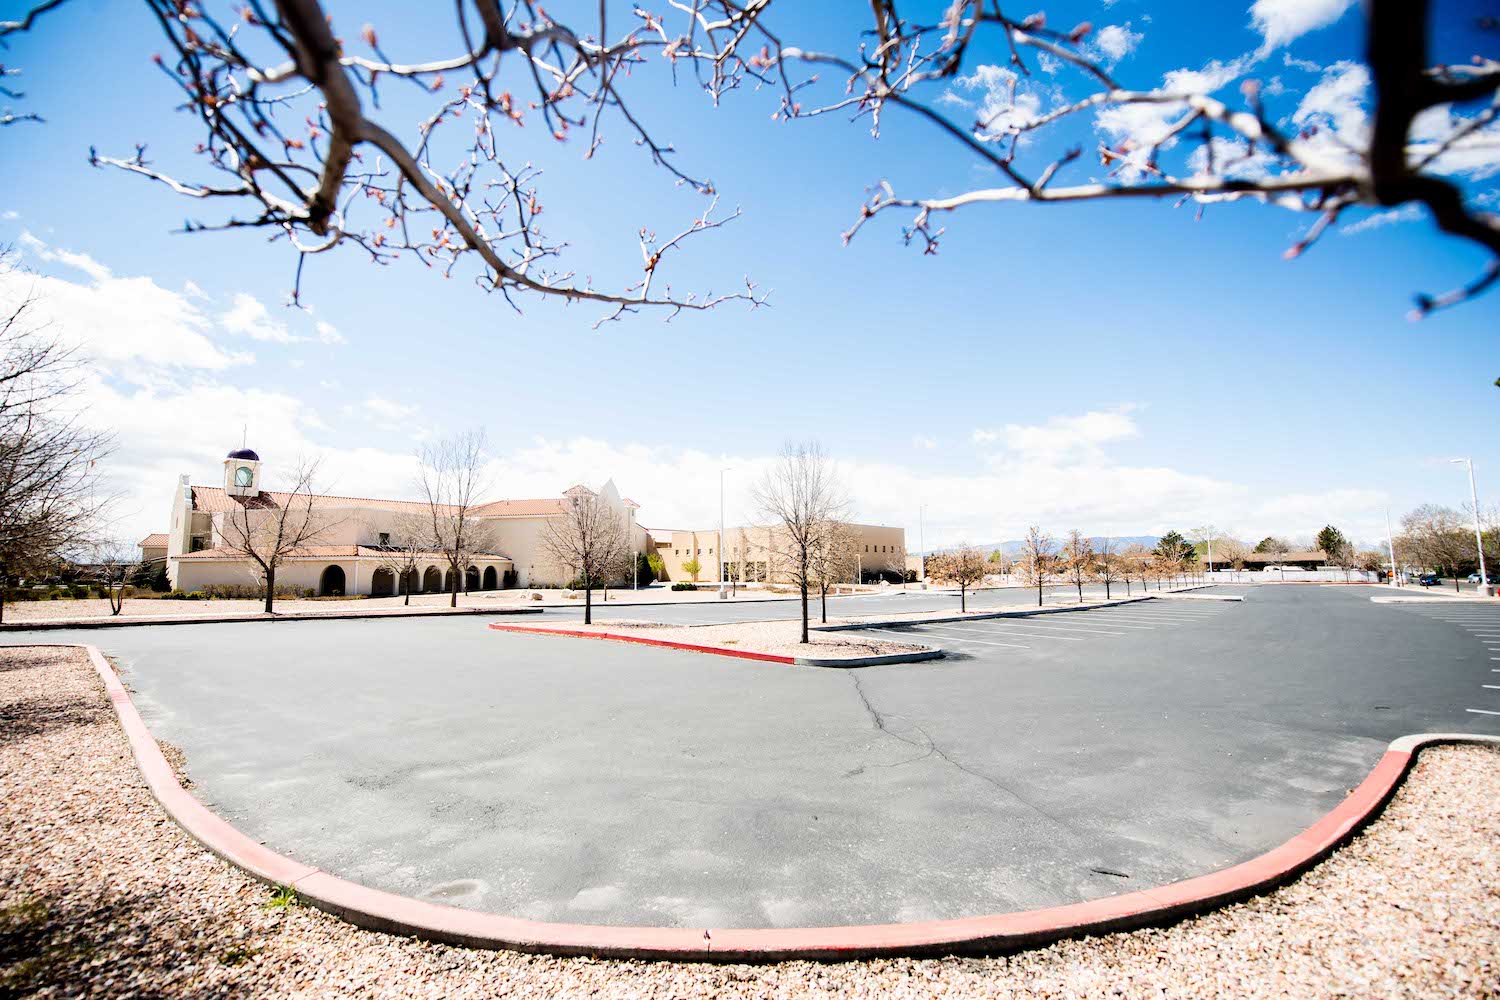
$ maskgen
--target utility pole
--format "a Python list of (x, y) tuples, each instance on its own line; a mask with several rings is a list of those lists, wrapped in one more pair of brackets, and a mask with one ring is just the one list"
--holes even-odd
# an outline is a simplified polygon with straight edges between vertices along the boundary
[(1452, 459), (1451, 462), (1467, 464), (1471, 488), (1471, 499), (1473, 506), (1474, 529), (1478, 556), (1480, 581), (1478, 587), (1480, 594), (1490, 595), (1488, 579), (1484, 557), (1480, 517), (1472, 459), (1468, 458)]

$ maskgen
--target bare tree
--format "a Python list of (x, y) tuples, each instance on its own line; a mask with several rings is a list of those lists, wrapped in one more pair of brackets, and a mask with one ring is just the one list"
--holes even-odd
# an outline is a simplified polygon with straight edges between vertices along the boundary
[(449, 568), (448, 578), (451, 607), (456, 607), (458, 593), (463, 587), (468, 565), (483, 540), (483, 526), (472, 518), (472, 511), (488, 484), (483, 477), (485, 458), (485, 436), (482, 430), (466, 432), (421, 448), (418, 454), (419, 461), (418, 488), (427, 508), (427, 539), (442, 556)]
[(1085, 581), (1091, 578), (1096, 570), (1096, 559), (1091, 540), (1077, 529), (1071, 529), (1063, 547), (1059, 568), (1067, 581), (1075, 585), (1079, 603), (1083, 602), (1082, 588)]
[(392, 540), (382, 547), (379, 567), (394, 574), (398, 593), (404, 594), (403, 604), (409, 606), (412, 586), (419, 572), (423, 556), (435, 550), (436, 546), (429, 533), (431, 526), (431, 516), (412, 512), (399, 514), (393, 524)]
[(785, 571), (799, 591), (801, 603), (801, 643), (808, 643), (808, 591), (813, 584), (815, 545), (829, 523), (846, 519), (849, 504), (846, 492), (831, 462), (815, 442), (785, 445), (780, 456), (754, 488), (753, 495), (763, 517), (777, 529), (773, 534), (780, 555), (785, 561)]
[[(16, 575), (36, 573), (66, 550), (87, 547), (112, 499), (101, 486), (97, 462), (110, 452), (110, 435), (84, 427), (79, 416), (76, 397), (82, 385), (81, 360), (56, 333), (32, 322), (35, 298), (28, 294), (0, 302), (0, 586)], [(13, 267), (9, 256), (0, 253), (0, 278)]]
[(1119, 581), (1121, 574), (1120, 559), (1116, 540), (1107, 536), (1100, 539), (1095, 552), (1094, 576), (1106, 587), (1106, 600), (1111, 600), (1111, 584)]
[(967, 612), (966, 604), (967, 590), (983, 579), (987, 571), (986, 556), (975, 546), (967, 542), (961, 542), (955, 549), (944, 555), (942, 566), (945, 575), (959, 586), (961, 598), (961, 612)]
[(234, 507), (224, 515), (220, 533), (224, 547), (254, 563), (264, 583), (264, 612), (273, 614), (277, 572), (283, 563), (324, 538), (343, 521), (330, 513), (327, 507), (319, 503), (320, 495), (316, 485), (320, 464), (318, 460), (299, 459), (291, 477), (292, 487), (281, 499), (263, 491), (253, 496), (231, 497)]
[[(644, 305), (703, 309), (728, 297), (759, 301), (752, 287), (735, 296), (672, 297), (651, 292), (661, 255), (711, 224), (705, 215), (672, 241), (642, 237), (642, 279), (622, 293), (605, 293), (548, 269), (564, 246), (540, 235), (536, 168), (503, 162), (504, 132), (536, 118), (559, 141), (581, 135), (591, 156), (602, 141), (601, 118), (613, 109), (652, 163), (709, 196), (713, 185), (678, 168), (673, 147), (651, 135), (627, 102), (624, 84), (657, 56), (675, 72), (686, 66), (713, 101), (748, 83), (779, 96), (778, 120), (841, 114), (866, 122), (875, 136), (892, 108), (928, 123), (1001, 180), (996, 186), (937, 196), (899, 196), (886, 182), (877, 185), (844, 239), (890, 209), (914, 214), (903, 235), (931, 254), (944, 234), (935, 219), (968, 206), (1164, 198), (1205, 208), (1246, 199), (1312, 215), (1313, 223), (1285, 254), (1298, 257), (1351, 208), (1425, 207), (1439, 228), (1484, 248), (1491, 259), (1476, 280), (1443, 295), (1416, 297), (1416, 317), (1475, 296), (1500, 280), (1500, 218), (1483, 211), (1451, 177), (1493, 146), (1500, 62), (1477, 54), (1467, 63), (1434, 65), (1429, 55), (1429, 4), (1424, 0), (1368, 0), (1361, 76), (1373, 82), (1373, 113), (1354, 126), (1270, 107), (1298, 95), (1279, 75), (1271, 88), (1247, 77), (1235, 103), (1207, 95), (1236, 75), (1178, 74), (1164, 87), (1142, 88), (1122, 81), (1088, 22), (1059, 31), (1039, 12), (1015, 18), (983, 0), (951, 0), (934, 24), (926, 5), (916, 17), (900, 17), (895, 0), (870, 0), (871, 16), (846, 55), (802, 47), (767, 24), (774, 0), (673, 0), (681, 30), (669, 31), (666, 18), (638, 8), (622, 34), (599, 5), (598, 24), (566, 25), (526, 0), (504, 10), (499, 0), (457, 4), (454, 56), (398, 63), (387, 56), (374, 26), (337, 28), (316, 0), (252, 4), (231, 28), (194, 4), (148, 0), (171, 54), (159, 61), (204, 129), (198, 147), (215, 182), (186, 182), (155, 168), (143, 155), (92, 158), (92, 162), (141, 174), (203, 204), (241, 205), (240, 213), (188, 229), (265, 228), (288, 240), (301, 258), (351, 243), (380, 264), (405, 254), (448, 274), (463, 259), (478, 257), (485, 287), (600, 302), (618, 313)], [(433, 95), (434, 110), (404, 142), (380, 123), (380, 87), (387, 81)], [(470, 119), (473, 138), (461, 143), (449, 171), (436, 162), (432, 134), (457, 117)], [(0, 38), (26, 29), (61, 0), (37, 0), (25, 17), (0, 23)], [(524, 67), (536, 90), (529, 100), (499, 89), (512, 66)], [(960, 91), (984, 69), (997, 85), (977, 108)], [(1064, 177), (1083, 170), (1085, 144), (1093, 147), (1102, 177), (1062, 184)], [(1009, 66), (982, 65), (997, 50), (1009, 53)], [(255, 56), (268, 51), (285, 59), (262, 64)], [(1494, 19), (1475, 17), (1477, 27), (1492, 31)]]
[(130, 577), (140, 565), (137, 546), (116, 540), (106, 540), (95, 545), (92, 550), (92, 559), (98, 571), (113, 617), (121, 614), (125, 597), (125, 586)]
[(816, 536), (810, 552), (810, 574), (820, 598), (820, 615), (822, 623), (827, 623), (827, 594), (832, 585), (846, 581), (857, 572), (856, 536), (845, 523), (838, 521), (828, 521)]
[(620, 569), (622, 556), (629, 551), (629, 543), (620, 514), (594, 493), (580, 493), (566, 498), (564, 514), (547, 519), (540, 538), (541, 546), (554, 562), (579, 578), (585, 591), (585, 624), (591, 624), (592, 591)]
[[(674, 147), (650, 133), (626, 99), (632, 78), (650, 65), (689, 66), (715, 100), (753, 73), (750, 40), (762, 3), (692, 0), (672, 4), (683, 11), (681, 32), (673, 36), (662, 19), (638, 8), (620, 31), (601, 3), (595, 23), (563, 24), (528, 0), (504, 8), (501, 0), (459, 2), (447, 43), (460, 54), (400, 63), (388, 57), (375, 26), (338, 25), (317, 0), (251, 3), (226, 24), (205, 4), (147, 0), (147, 7), (164, 35), (168, 54), (155, 57), (201, 126), (197, 149), (206, 180), (185, 180), (154, 166), (140, 145), (131, 156), (90, 155), (92, 165), (129, 171), (224, 213), (210, 222), (188, 221), (186, 231), (258, 228), (290, 244), (297, 258), (293, 299), (298, 298), (305, 258), (347, 246), (380, 265), (406, 257), (450, 276), (472, 260), (476, 282), (511, 299), (518, 293), (600, 304), (610, 319), (646, 307), (698, 311), (728, 300), (765, 301), (748, 279), (739, 293), (697, 295), (658, 291), (661, 260), (696, 234), (717, 228), (740, 213), (713, 219), (717, 194), (711, 182), (677, 167)], [(603, 144), (605, 119), (612, 112), (653, 164), (706, 197), (705, 211), (674, 235), (659, 239), (648, 227), (640, 230), (641, 275), (619, 292), (602, 291), (557, 263), (568, 242), (545, 237), (538, 220), (543, 210), (539, 167), (510, 160), (513, 132), (532, 122), (561, 142), (582, 141), (587, 159)], [(380, 102), (385, 87), (405, 87), (430, 99), (431, 110), (406, 139)], [(0, 38), (30, 27), (31, 18), (0, 23)], [(511, 77), (534, 89), (530, 98), (506, 89)], [(408, 49), (407, 23), (394, 27), (395, 45)]]
[(1044, 586), (1055, 576), (1055, 544), (1052, 538), (1035, 525), (1029, 526), (1022, 542), (1022, 549), (1016, 565), (1025, 583), (1036, 588), (1038, 607), (1043, 605)]
[(1222, 565), (1227, 563), (1235, 573), (1235, 578), (1238, 579), (1238, 573), (1243, 570), (1249, 551), (1245, 543), (1228, 536), (1216, 539), (1215, 546), (1217, 554), (1216, 562)]
[(1147, 582), (1151, 573), (1152, 562), (1150, 549), (1139, 543), (1132, 543), (1122, 550), (1121, 554), (1123, 571), (1127, 581), (1127, 594), (1130, 595), (1129, 582), (1132, 577), (1138, 580), (1144, 592), (1147, 588)]
[(1407, 513), (1402, 519), (1402, 535), (1399, 540), (1402, 551), (1422, 565), (1440, 573), (1446, 570), (1453, 575), (1457, 587), (1459, 565), (1466, 560), (1472, 547), (1472, 537), (1462, 516), (1451, 508), (1427, 503)]

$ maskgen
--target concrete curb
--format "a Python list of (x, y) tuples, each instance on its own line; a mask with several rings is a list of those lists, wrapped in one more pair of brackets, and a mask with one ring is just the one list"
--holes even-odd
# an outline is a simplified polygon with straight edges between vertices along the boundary
[(1451, 596), (1436, 597), (1432, 596), (1373, 596), (1369, 599), (1375, 603), (1447, 605), (1456, 604), (1469, 604), (1492, 605), (1500, 602), (1500, 598)]
[(1055, 614), (1094, 610), (1131, 604), (1156, 599), (1152, 595), (1057, 607), (1043, 607), (965, 615), (958, 615), (930, 618), (912, 618), (870, 621), (852, 624), (809, 626), (812, 631), (832, 631), (858, 630), (871, 628), (937, 624), (955, 622), (979, 621), (1002, 618), (1025, 617), (1044, 614)]
[(1015, 951), (1064, 939), (1165, 924), (1273, 889), (1287, 882), (1333, 852), (1373, 819), (1399, 786), (1420, 749), (1433, 745), (1465, 743), (1500, 746), (1500, 737), (1464, 734), (1423, 734), (1396, 739), (1364, 781), (1322, 819), (1277, 848), (1232, 868), (1156, 888), (1039, 910), (920, 923), (786, 929), (740, 929), (629, 927), (545, 923), (429, 903), (361, 886), (277, 854), (234, 828), (183, 789), (108, 661), (95, 646), (81, 645), (97, 669), (151, 791), (173, 820), (208, 849), (259, 880), (293, 888), (303, 901), (365, 928), (465, 946), (556, 954), (659, 960), (770, 962), (791, 959), (832, 961), (885, 956), (922, 956)]
[(863, 657), (829, 658), (795, 657), (715, 646), (686, 643), (613, 633), (490, 623), (489, 628), (499, 631), (607, 640), (667, 648), (678, 650), (805, 666), (845, 668), (923, 661), (942, 657), (943, 649), (925, 646), (919, 651)]
[(424, 611), (410, 610), (388, 611), (295, 612), (268, 616), (264, 614), (209, 616), (175, 616), (128, 618), (120, 617), (77, 619), (69, 621), (13, 622), (0, 624), (0, 632), (116, 628), (140, 626), (214, 624), (249, 622), (277, 622), (432, 617), (518, 615), (541, 614), (543, 608), (446, 608)]

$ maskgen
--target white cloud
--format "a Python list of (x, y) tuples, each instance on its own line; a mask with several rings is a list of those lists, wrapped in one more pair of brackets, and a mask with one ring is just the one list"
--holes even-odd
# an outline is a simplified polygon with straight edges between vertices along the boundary
[(1107, 67), (1112, 67), (1125, 57), (1135, 50), (1144, 37), (1142, 33), (1131, 31), (1131, 26), (1129, 22), (1123, 25), (1108, 25), (1098, 30), (1084, 48), (1085, 55), (1095, 58)]
[(82, 271), (91, 280), (78, 282), (47, 275), (34, 275), (14, 270), (0, 273), (0, 296), (10, 302), (33, 296), (35, 322), (50, 324), (64, 338), (83, 347), (84, 354), (113, 374), (128, 374), (143, 367), (172, 370), (218, 370), (253, 360), (248, 354), (223, 351), (211, 337), (213, 325), (209, 317), (184, 295), (163, 288), (147, 277), (114, 277), (109, 270), (85, 255), (50, 248), (28, 233), (20, 241), (27, 254)]
[(1293, 57), (1290, 53), (1283, 53), (1283, 63), (1286, 67), (1299, 69), (1310, 72), (1321, 72), (1323, 67), (1315, 61)]
[[(1151, 148), (1160, 142), (1162, 151), (1170, 150), (1178, 144), (1178, 137), (1164, 138), (1187, 109), (1185, 104), (1127, 104), (1104, 108), (1095, 117), (1096, 127), (1120, 155), (1119, 178), (1127, 181), (1136, 180), (1145, 175)], [(1172, 94), (1211, 94), (1240, 76), (1251, 63), (1251, 56), (1245, 55), (1227, 62), (1215, 59), (1197, 69), (1181, 68), (1164, 74), (1161, 89)]]
[(0, 219), (7, 221), (13, 221), (20, 218), (20, 214), (14, 210), (6, 210), (2, 213), (0, 213)]
[(87, 254), (52, 248), (28, 231), (23, 231), (19, 239), (21, 245), (44, 261), (59, 263), (84, 273), (97, 282), (109, 279), (112, 275), (110, 269), (95, 260)]
[(1339, 230), (1342, 235), (1352, 235), (1387, 226), (1421, 219), (1425, 214), (1421, 206), (1415, 203), (1410, 203), (1397, 208), (1375, 213), (1343, 227)]
[(937, 448), (938, 442), (934, 438), (919, 436), (913, 438), (913, 446), (919, 449), (926, 450), (932, 450)]
[(1067, 461), (1083, 455), (1095, 455), (1103, 444), (1139, 436), (1139, 429), (1129, 414), (1132, 408), (1127, 406), (1111, 411), (1092, 411), (1079, 415), (1053, 417), (1039, 425), (1008, 424), (998, 429), (978, 429), (973, 432), (972, 439), (976, 444), (1000, 444), (1007, 450), (1027, 457), (1052, 461)]
[(376, 421), (375, 426), (382, 430), (389, 431), (403, 430), (419, 412), (419, 407), (404, 404), (375, 395), (371, 395), (365, 399), (362, 405), (367, 414)]
[[(1452, 143), (1433, 160), (1429, 168), (1432, 172), (1466, 177), (1472, 180), (1485, 180), (1500, 172), (1500, 123), (1492, 123), (1468, 132)], [(1425, 110), (1413, 120), (1410, 130), (1412, 156), (1421, 159), (1438, 150), (1461, 130), (1469, 127), (1473, 118), (1483, 112), (1477, 111), (1467, 114), (1455, 113), (1450, 105), (1440, 105)]]
[(981, 126), (977, 131), (983, 138), (998, 138), (1009, 135), (1017, 128), (1033, 121), (1042, 114), (1043, 90), (1055, 90), (1037, 82), (1022, 79), (1016, 71), (1004, 66), (984, 64), (975, 67), (974, 73), (956, 78), (956, 86), (962, 90), (981, 94), (975, 115), (976, 123)]
[(183, 286), (183, 294), (190, 298), (205, 300), (211, 299), (201, 287), (191, 280), (186, 280)]
[(1258, 55), (1263, 56), (1312, 31), (1326, 27), (1338, 21), (1354, 4), (1354, 0), (1255, 0), (1250, 9), (1252, 27), (1264, 37)]
[(1292, 121), (1302, 131), (1301, 156), (1311, 162), (1319, 162), (1331, 169), (1355, 165), (1360, 157), (1359, 150), (1367, 148), (1370, 140), (1370, 129), (1367, 100), (1371, 77), (1367, 67), (1357, 62), (1345, 60), (1328, 65), (1318, 83), (1304, 94), (1292, 116)]
[(346, 344), (347, 340), (332, 324), (319, 319), (316, 324), (316, 330), (321, 343), (329, 345), (339, 345)]
[(254, 340), (287, 344), (304, 339), (292, 335), (283, 322), (272, 317), (260, 301), (248, 293), (240, 292), (234, 296), (231, 308), (219, 316), (219, 323), (230, 332), (247, 336)]

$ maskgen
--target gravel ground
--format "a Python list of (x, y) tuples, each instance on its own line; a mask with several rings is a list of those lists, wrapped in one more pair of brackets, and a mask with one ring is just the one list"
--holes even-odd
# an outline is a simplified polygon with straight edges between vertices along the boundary
[(0, 660), (0, 997), (623, 997), (1405, 997), (1500, 996), (1500, 752), (1477, 747), (1428, 750), (1383, 817), (1345, 849), (1291, 886), (1255, 900), (1167, 928), (1071, 942), (1003, 958), (782, 964), (764, 967), (594, 961), (456, 949), (362, 931), (305, 906), (279, 904), (274, 894), (201, 849), (160, 812), (143, 784), (97, 678), (84, 657), (55, 651), (6, 649)]
[[(793, 657), (850, 658), (920, 651), (932, 647), (884, 640), (841, 638), (836, 634), (811, 634), (809, 643), (800, 643), (800, 620), (785, 620), (687, 626), (624, 620), (597, 621), (590, 625), (575, 623), (558, 624), (555, 628), (571, 631), (590, 631), (725, 648), (730, 650), (759, 652)], [(857, 619), (831, 618), (830, 624), (846, 623)]]

